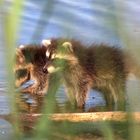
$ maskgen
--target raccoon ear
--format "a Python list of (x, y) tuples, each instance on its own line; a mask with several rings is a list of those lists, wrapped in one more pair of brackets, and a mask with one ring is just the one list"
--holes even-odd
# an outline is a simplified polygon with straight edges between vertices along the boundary
[(24, 45), (20, 45), (17, 49), (16, 47), (16, 55), (18, 55), (22, 54), (22, 51), (21, 51), (25, 46)]
[(42, 42), (41, 42), (43, 46), (47, 47), (51, 44), (51, 40), (42, 40)]
[(21, 48), (16, 48), (16, 55), (22, 54)]
[(25, 47), (24, 45), (20, 45), (19, 48), (21, 49)]
[(71, 42), (65, 42), (61, 45), (64, 47), (69, 49), (71, 53), (72, 51), (73, 53), (73, 50)]
[(20, 45), (19, 48), (16, 48), (16, 54), (17, 62), (19, 63), (23, 63), (25, 59), (21, 49), (22, 49), (24, 45)]
[(21, 55), (22, 54), (22, 50), (25, 46), (24, 45), (20, 45), (17, 49), (16, 47), (16, 55)]

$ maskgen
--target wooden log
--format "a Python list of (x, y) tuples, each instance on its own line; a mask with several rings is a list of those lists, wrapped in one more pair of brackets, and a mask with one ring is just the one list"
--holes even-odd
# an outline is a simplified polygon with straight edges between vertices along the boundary
[(70, 113), (60, 114), (56, 114), (50, 115), (51, 120), (58, 121), (62, 121), (66, 120), (64, 121), (77, 122), (90, 122), (105, 121), (128, 121), (129, 119), (133, 119), (135, 121), (140, 122), (140, 112), (137, 112), (129, 114), (125, 112), (98, 112), (94, 113)]
[[(132, 121), (140, 122), (140, 112), (129, 113), (123, 112), (95, 112), (91, 113), (62, 113), (46, 114), (27, 114), (23, 113), (21, 114), (20, 112), (19, 117), (21, 121), (24, 121), (32, 122), (37, 121), (35, 120), (41, 117), (39, 116), (46, 115), (46, 119), (48, 117), (50, 120), (55, 121), (61, 121), (78, 122), (89, 122), (106, 121), (117, 121), (121, 122), (124, 121), (128, 121), (130, 119), (134, 120)], [(0, 118), (7, 119), (5, 120), (10, 120), (10, 116), (12, 115), (0, 115)]]

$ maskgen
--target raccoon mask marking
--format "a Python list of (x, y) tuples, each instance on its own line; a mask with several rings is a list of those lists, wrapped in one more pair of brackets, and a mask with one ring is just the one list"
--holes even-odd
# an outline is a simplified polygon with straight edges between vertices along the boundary
[(44, 65), (46, 64), (48, 60), (45, 53), (46, 53), (47, 48), (46, 47), (42, 47), (42, 45), (34, 45), (31, 44), (27, 45), (21, 45), (17, 50), (16, 48), (16, 52), (15, 61), (14, 70), (16, 77), (15, 83), (16, 87), (19, 87), (26, 82), (30, 80), (34, 80), (35, 82), (35, 83), (27, 88), (24, 89), (20, 92), (27, 92), (33, 94), (37, 94), (41, 95), (45, 93), (46, 93), (48, 87), (49, 79), (49, 75), (47, 69), (44, 69)]
[[(58, 70), (62, 69), (63, 65), (65, 65), (65, 61), (69, 60), (73, 60), (73, 61), (77, 62), (77, 58), (75, 57), (73, 57), (73, 51), (71, 42), (67, 42), (69, 41), (62, 43), (64, 42), (60, 42), (58, 45), (59, 46), (57, 50), (56, 46), (57, 47), (57, 44), (55, 40), (43, 40), (42, 43), (46, 48), (47, 46), (46, 56), (49, 59), (50, 63), (48, 63), (43, 67), (46, 67), (47, 68), (49, 73), (57, 72)], [(48, 43), (49, 41), (49, 45)]]

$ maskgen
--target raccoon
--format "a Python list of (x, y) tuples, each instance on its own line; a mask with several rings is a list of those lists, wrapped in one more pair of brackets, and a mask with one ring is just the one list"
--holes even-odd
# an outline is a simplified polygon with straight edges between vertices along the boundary
[(49, 75), (47, 69), (42, 68), (44, 67), (44, 66), (47, 62), (48, 61), (46, 55), (46, 47), (42, 47), (42, 45), (35, 45), (29, 44), (31, 45), (24, 45), (26, 46), (21, 45), (16, 51), (15, 61), (14, 70), (16, 76), (15, 77), (15, 86), (18, 87), (19, 87), (24, 83), (30, 80), (34, 80), (34, 84), (33, 85), (21, 90), (21, 92), (27, 92), (33, 94), (44, 95), (46, 92), (48, 88), (49, 80)]
[[(61, 79), (62, 79), (64, 86), (65, 84), (66, 91), (70, 100), (73, 104), (77, 104), (78, 108), (83, 108), (84, 106), (87, 95), (90, 89), (94, 89), (100, 91), (104, 94), (107, 105), (110, 110), (125, 110), (125, 97), (126, 81), (129, 73), (134, 72), (133, 66), (134, 62), (132, 58), (126, 52), (121, 49), (116, 47), (103, 44), (99, 45), (95, 44), (88, 46), (86, 46), (79, 42), (78, 41), (58, 38), (59, 39), (43, 40), (42, 44), (47, 48), (46, 55), (51, 63), (51, 68), (53, 64), (54, 69), (57, 69)], [(46, 64), (46, 69), (48, 68), (49, 73), (57, 73), (53, 71), (49, 71), (49, 66), (50, 65)]]

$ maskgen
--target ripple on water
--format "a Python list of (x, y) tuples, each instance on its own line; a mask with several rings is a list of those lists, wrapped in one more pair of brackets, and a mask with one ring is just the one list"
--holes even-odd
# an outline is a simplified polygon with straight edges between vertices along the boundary
[(0, 95), (0, 115), (9, 114), (10, 113), (10, 109), (8, 101), (8, 97), (4, 95)]
[(13, 138), (13, 128), (11, 124), (5, 120), (4, 119), (0, 119), (0, 140), (11, 140), (9, 139)]

